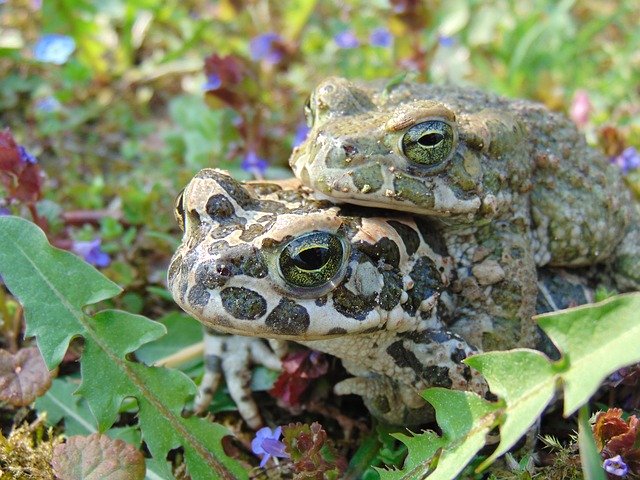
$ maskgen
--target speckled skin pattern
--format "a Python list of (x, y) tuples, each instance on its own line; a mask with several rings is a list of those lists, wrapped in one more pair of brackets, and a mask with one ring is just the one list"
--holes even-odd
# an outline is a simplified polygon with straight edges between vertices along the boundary
[[(457, 291), (463, 300), (452, 330), (460, 333), (474, 331), (474, 337), (465, 337), (483, 350), (535, 345), (536, 335), (528, 320), (535, 311), (536, 266), (581, 266), (604, 262), (610, 265), (618, 287), (623, 290), (640, 289), (640, 223), (637, 209), (617, 169), (599, 152), (587, 146), (584, 139), (570, 120), (533, 102), (509, 99), (471, 89), (400, 82), (356, 82), (330, 77), (312, 92), (306, 113), (312, 128), (305, 143), (295, 149), (289, 162), (296, 176), (304, 183), (332, 200), (427, 215), (445, 237), (449, 253), (457, 262)], [(414, 130), (430, 122), (439, 125), (447, 135), (426, 138), (425, 143), (442, 141), (436, 148), (442, 155), (419, 163), (404, 143)]]
[[(397, 214), (382, 216), (385, 212), (352, 207), (340, 207), (310, 198), (308, 190), (292, 184), (283, 186), (270, 183), (241, 184), (218, 170), (206, 169), (197, 174), (180, 196), (177, 211), (185, 235), (169, 266), (168, 285), (179, 306), (216, 332), (291, 340), (342, 358), (345, 368), (355, 376), (335, 386), (337, 394), (358, 393), (375, 416), (394, 424), (415, 425), (429, 420), (432, 413), (417, 393), (429, 386), (441, 386), (486, 394), (486, 385), (479, 375), (460, 362), (477, 350), (461, 337), (448, 331), (446, 323), (456, 309), (450, 292), (455, 279), (454, 261), (448, 256), (442, 237), (427, 223)], [(227, 369), (236, 375), (226, 379), (245, 419), (255, 426), (261, 423), (248, 386), (248, 378), (237, 364), (270, 356), (261, 348), (248, 343), (231, 347), (210, 333), (205, 343), (208, 378), (203, 384), (207, 396), (209, 384), (217, 385), (224, 361), (233, 364)], [(314, 244), (323, 246), (320, 261), (330, 274), (308, 287), (295, 283), (296, 276), (286, 274), (291, 255), (301, 262), (306, 259), (304, 251), (292, 248), (310, 235), (319, 235)], [(237, 351), (243, 359), (236, 364)]]

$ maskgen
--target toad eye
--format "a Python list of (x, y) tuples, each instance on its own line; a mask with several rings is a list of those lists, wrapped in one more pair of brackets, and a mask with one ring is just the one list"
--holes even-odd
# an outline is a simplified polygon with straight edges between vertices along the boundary
[(316, 289), (332, 285), (346, 266), (346, 249), (339, 237), (328, 232), (315, 231), (300, 236), (288, 242), (281, 251), (278, 260), (279, 273), (286, 284), (290, 286), (306, 289)]
[(174, 204), (174, 216), (179, 226), (180, 230), (184, 231), (185, 220), (184, 199), (184, 188), (176, 197)]
[(450, 124), (441, 120), (431, 120), (419, 123), (413, 126), (406, 131), (401, 140), (401, 146), (403, 154), (411, 161), (426, 166), (434, 167), (439, 165), (448, 160), (453, 149), (454, 139), (454, 130)]
[(309, 96), (306, 101), (305, 104), (304, 109), (304, 113), (307, 126), (310, 128), (313, 126), (314, 120), (315, 115), (311, 104), (311, 96)]

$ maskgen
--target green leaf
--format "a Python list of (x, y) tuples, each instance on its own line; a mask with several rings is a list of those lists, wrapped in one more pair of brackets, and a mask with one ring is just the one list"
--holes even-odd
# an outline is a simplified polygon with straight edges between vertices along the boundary
[[(83, 382), (77, 393), (84, 395), (98, 422), (99, 431), (104, 431), (115, 421), (122, 401), (129, 396), (137, 399), (139, 422), (143, 437), (153, 457), (164, 460), (169, 451), (180, 446), (184, 448), (188, 469), (193, 479), (217, 478), (231, 479), (248, 477), (242, 467), (223, 453), (221, 438), (229, 433), (225, 428), (197, 417), (183, 418), (181, 413), (187, 399), (195, 393), (195, 384), (181, 372), (148, 366), (127, 360), (127, 356), (143, 344), (158, 338), (165, 332), (164, 326), (140, 316), (113, 310), (103, 311), (90, 318), (84, 311), (84, 305), (108, 298), (120, 292), (119, 288), (76, 256), (49, 246), (43, 232), (30, 222), (14, 217), (0, 217), (0, 272), (7, 286), (23, 303), (28, 332), (36, 337), (46, 363), (52, 368), (59, 363), (72, 336), (83, 336), (85, 344), (81, 368)], [(170, 473), (165, 467), (162, 475)]]
[[(521, 349), (504, 352), (491, 352), (469, 358), (466, 363), (481, 372), (489, 384), (491, 392), (503, 400), (508, 407), (504, 411), (500, 428), (500, 443), (497, 449), (479, 466), (477, 470), (483, 470), (497, 458), (509, 450), (519, 439), (536, 421), (553, 398), (555, 390), (555, 382), (554, 368), (546, 356), (537, 351)], [(523, 371), (528, 372), (524, 376)]]
[(435, 407), (437, 423), (442, 429), (443, 434), (440, 438), (434, 432), (428, 431), (418, 435), (410, 436), (398, 434), (393, 435), (407, 445), (409, 452), (403, 469), (392, 471), (378, 469), (382, 480), (407, 479), (420, 479), (431, 470), (432, 459), (441, 451), (436, 467), (430, 475), (429, 479), (453, 479), (485, 444), (485, 437), (494, 426), (499, 405), (486, 401), (474, 393), (458, 391), (441, 388), (430, 388), (423, 393), (423, 397)]
[(579, 428), (578, 435), (578, 440), (581, 464), (585, 480), (608, 480), (602, 465), (602, 461), (593, 436), (592, 429), (589, 422), (589, 412), (588, 407), (584, 406), (580, 408), (578, 419)]
[(121, 292), (120, 288), (72, 253), (50, 247), (43, 232), (26, 220), (16, 217), (7, 216), (0, 218), (0, 272), (7, 287), (22, 304), (28, 321), (25, 336), (36, 336), (40, 350), (50, 371), (60, 363), (68, 347), (69, 342), (74, 336), (87, 334), (82, 307), (117, 295)]
[(561, 375), (564, 385), (564, 415), (568, 416), (586, 402), (607, 376), (624, 366), (640, 361), (640, 292), (613, 297), (594, 305), (587, 305), (565, 310), (554, 314), (546, 314), (538, 317), (538, 323), (560, 350), (568, 367)]
[(96, 423), (95, 419), (85, 399), (73, 394), (78, 387), (78, 383), (71, 381), (66, 377), (62, 378), (54, 379), (51, 387), (45, 395), (37, 399), (35, 403), (35, 407), (38, 412), (47, 412), (47, 418), (46, 420), (48, 425), (56, 425), (60, 420), (64, 419), (66, 436), (81, 435), (88, 435), (97, 432)]

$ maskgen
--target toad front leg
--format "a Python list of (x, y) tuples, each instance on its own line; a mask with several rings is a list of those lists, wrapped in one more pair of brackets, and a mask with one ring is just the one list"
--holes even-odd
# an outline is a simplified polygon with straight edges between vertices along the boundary
[(229, 393), (236, 404), (241, 415), (250, 427), (256, 429), (260, 427), (263, 423), (250, 389), (251, 373), (249, 368), (251, 364), (259, 364), (274, 370), (280, 370), (282, 366), (278, 357), (267, 347), (262, 339), (235, 335), (229, 335), (207, 328), (204, 335), (204, 349), (205, 371), (194, 406), (196, 412), (202, 413), (211, 402), (213, 395), (218, 388), (224, 375)]

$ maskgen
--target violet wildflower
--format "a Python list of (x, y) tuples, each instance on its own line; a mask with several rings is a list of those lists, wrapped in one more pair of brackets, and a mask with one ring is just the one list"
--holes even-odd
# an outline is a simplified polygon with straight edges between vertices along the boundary
[(444, 35), (439, 35), (438, 40), (439, 45), (443, 47), (451, 47), (455, 45), (455, 39), (452, 37)]
[(33, 54), (35, 59), (41, 62), (50, 63), (58, 65), (64, 64), (75, 50), (76, 46), (74, 39), (66, 35), (54, 34), (49, 34), (41, 37), (33, 48)]
[(251, 444), (253, 453), (257, 455), (264, 455), (261, 460), (260, 467), (264, 467), (269, 459), (271, 457), (288, 458), (289, 456), (285, 451), (285, 446), (279, 439), (283, 428), (279, 426), (272, 431), (269, 427), (264, 427), (257, 431), (256, 435)]
[(606, 472), (616, 476), (623, 477), (627, 475), (628, 471), (628, 467), (620, 455), (613, 456), (615, 457), (607, 459), (603, 462), (603, 468)]
[(582, 127), (586, 125), (589, 119), (592, 107), (588, 94), (585, 90), (577, 90), (574, 95), (570, 109), (570, 118), (575, 122), (577, 126)]
[(212, 91), (216, 90), (220, 88), (222, 84), (222, 81), (219, 75), (215, 73), (213, 73), (209, 75), (208, 74), (206, 83), (203, 85), (203, 89), (205, 92), (208, 91)]
[(48, 96), (38, 100), (35, 105), (36, 110), (47, 113), (53, 112), (59, 110), (61, 106), (60, 102), (53, 96)]
[(306, 139), (310, 129), (305, 123), (300, 123), (297, 127), (294, 136), (293, 143), (293, 147), (296, 147), (302, 144)]
[(104, 268), (110, 265), (111, 260), (110, 256), (101, 249), (101, 238), (97, 238), (91, 241), (74, 241), (71, 250), (75, 253), (80, 256), (88, 263), (99, 268)]
[(349, 30), (346, 30), (341, 32), (334, 36), (334, 40), (338, 47), (344, 49), (350, 49), (358, 47), (361, 44), (353, 32)]
[(11, 211), (6, 207), (0, 207), (0, 216), (6, 216), (11, 215)]
[(284, 53), (280, 45), (282, 42), (282, 38), (277, 34), (273, 32), (269, 32), (257, 36), (252, 39), (249, 46), (251, 58), (256, 61), (264, 60), (266, 63), (277, 64), (283, 59)]
[(624, 149), (622, 153), (617, 156), (612, 158), (611, 162), (616, 164), (622, 171), (625, 174), (632, 170), (640, 168), (640, 154), (635, 147), (630, 146)]
[(240, 167), (244, 170), (252, 174), (257, 178), (262, 178), (268, 166), (268, 162), (264, 159), (260, 157), (251, 149), (245, 156)]
[(37, 158), (33, 155), (28, 152), (23, 146), (19, 145), (18, 148), (20, 159), (23, 163), (34, 165), (38, 163)]
[(391, 33), (387, 29), (383, 28), (377, 28), (371, 32), (369, 39), (371, 45), (386, 48), (391, 46), (393, 42), (393, 37)]

